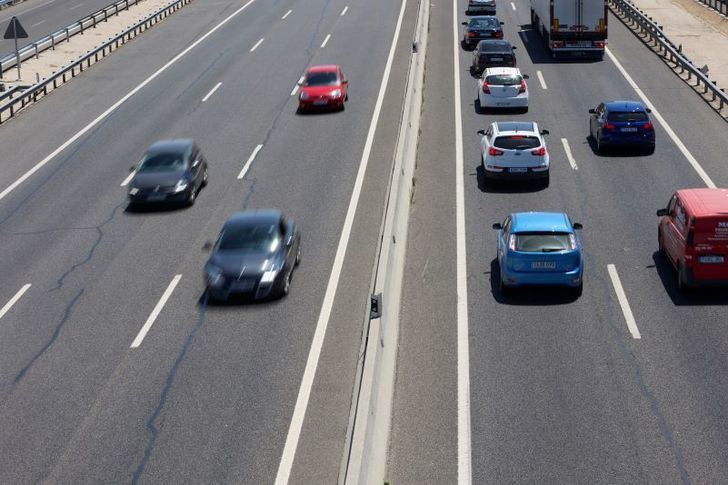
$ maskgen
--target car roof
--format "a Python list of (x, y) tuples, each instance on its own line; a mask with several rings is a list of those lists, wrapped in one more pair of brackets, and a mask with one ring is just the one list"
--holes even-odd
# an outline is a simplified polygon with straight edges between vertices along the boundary
[(484, 76), (493, 75), (520, 75), (520, 69), (515, 67), (492, 67), (490, 68), (486, 68), (485, 73), (484, 71)]
[(191, 139), (169, 139), (167, 140), (161, 140), (154, 143), (145, 151), (148, 153), (173, 153), (184, 154), (190, 151), (194, 145), (194, 141)]
[(307, 69), (307, 72), (336, 72), (339, 68), (339, 66), (334, 64), (328, 64), (326, 65), (316, 65), (312, 66)]
[(524, 132), (535, 133), (537, 130), (535, 122), (523, 122), (509, 121), (507, 122), (495, 122), (494, 124), (498, 133), (501, 134), (509, 132)]
[(522, 232), (540, 231), (553, 232), (574, 232), (571, 224), (566, 214), (561, 212), (520, 212), (511, 215), (512, 222), (511, 231), (515, 233)]
[(253, 210), (248, 210), (232, 214), (225, 223), (225, 226), (233, 225), (257, 223), (258, 224), (277, 224), (282, 216), (282, 211), (275, 209), (257, 209)]
[(502, 51), (511, 53), (512, 49), (512, 45), (510, 41), (506, 40), (487, 39), (479, 41), (478, 46), (478, 50), (485, 50), (486, 47), (488, 51), (493, 52)]
[(644, 105), (638, 101), (622, 100), (615, 100), (613, 101), (605, 102), (605, 106), (608, 111), (640, 112), (646, 112)]
[(689, 208), (692, 214), (696, 217), (724, 214), (728, 214), (728, 189), (724, 188), (696, 188), (694, 189), (684, 189), (677, 192), (679, 197)]

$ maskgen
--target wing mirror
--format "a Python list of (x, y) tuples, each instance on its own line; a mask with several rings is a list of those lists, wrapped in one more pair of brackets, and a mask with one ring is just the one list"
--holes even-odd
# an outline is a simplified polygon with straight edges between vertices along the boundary
[(499, 22), (500, 25), (504, 25), (504, 22), (500, 21), (502, 22)]
[(543, 135), (548, 135), (551, 133), (547, 130), (541, 130), (540, 134)]
[(583, 229), (583, 225), (580, 223), (574, 223), (573, 225), (573, 229), (575, 230), (579, 230)]
[(657, 216), (667, 216), (668, 214), (668, 210), (665, 208), (664, 208), (657, 210), (656, 213)]
[(517, 46), (512, 46), (512, 50), (518, 49), (517, 48)]
[(212, 241), (207, 240), (204, 244), (203, 243), (202, 249), (204, 252), (208, 252), (212, 249), (213, 245)]
[(492, 229), (498, 230), (502, 230), (503, 227), (501, 223), (495, 223), (492, 225)]
[(349, 81), (347, 80), (343, 80), (342, 83), (344, 85), (348, 85)]
[(530, 76), (526, 74), (522, 74), (522, 78), (525, 79), (530, 79)]
[(590, 109), (589, 108), (588, 113), (592, 114), (596, 114), (596, 111), (593, 107), (592, 109)]
[(481, 130), (483, 129), (479, 130), (478, 129), (477, 134), (478, 134), (482, 136), (485, 136), (485, 130)]
[(648, 113), (652, 113), (652, 110), (650, 108), (646, 108), (646, 112)]
[(461, 22), (462, 25), (468, 25), (468, 22), (466, 21)]

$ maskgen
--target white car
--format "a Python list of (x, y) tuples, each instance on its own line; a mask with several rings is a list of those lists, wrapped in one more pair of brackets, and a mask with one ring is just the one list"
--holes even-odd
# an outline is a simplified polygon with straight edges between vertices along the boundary
[(529, 76), (521, 74), (519, 68), (511, 67), (492, 67), (485, 70), (478, 84), (478, 97), (480, 108), (520, 108), (527, 112), (529, 101), (529, 93), (526, 81)]
[(536, 122), (493, 122), (487, 130), (481, 130), (477, 133), (481, 135), (481, 158), (485, 179), (539, 180), (547, 187), (549, 183), (549, 170), (550, 164), (548, 151), (543, 136), (550, 133), (546, 130), (540, 130)]

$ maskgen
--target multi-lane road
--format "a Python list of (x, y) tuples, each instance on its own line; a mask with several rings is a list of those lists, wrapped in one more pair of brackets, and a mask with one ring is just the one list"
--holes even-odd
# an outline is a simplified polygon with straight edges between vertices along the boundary
[[(107, 483), (337, 483), (344, 462), (375, 252), (396, 140), (417, 9), (415, 0), (223, 0), (193, 3), (0, 128), (3, 166), (0, 176), (0, 483)], [(518, 65), (529, 76), (530, 112), (483, 115), (475, 111), (476, 81), (469, 73), (470, 54), (459, 47), (465, 0), (431, 2), (422, 125), (409, 234), (387, 476), (392, 484), (457, 483), (728, 483), (728, 315), (724, 291), (680, 296), (672, 270), (656, 254), (656, 212), (677, 187), (728, 186), (726, 123), (615, 18), (610, 16), (609, 53), (602, 62), (554, 62), (530, 27), (528, 0), (502, 1), (497, 8), (507, 38), (517, 46)], [(302, 230), (303, 258), (287, 298), (273, 303), (209, 305), (204, 295), (202, 248), (232, 211), (275, 206), (296, 219)], [(505, 299), (497, 291), (493, 224), (515, 210), (564, 210), (583, 225), (586, 267), (584, 295), (576, 299), (557, 291), (520, 292)], [(210, 182), (191, 209), (128, 212), (123, 183), (148, 144), (169, 137), (194, 137), (210, 161)], [(479, 168), (479, 129), (504, 119), (532, 120), (550, 131), (551, 181), (549, 188), (484, 186)], [(596, 155), (588, 140), (588, 109), (606, 99), (642, 97), (654, 106), (657, 146), (654, 156)], [(307, 66), (339, 62), (352, 83), (346, 112), (296, 115), (296, 83)], [(19, 15), (25, 26), (44, 20), (65, 24), (86, 13), (66, 2), (30, 0), (0, 14)]]

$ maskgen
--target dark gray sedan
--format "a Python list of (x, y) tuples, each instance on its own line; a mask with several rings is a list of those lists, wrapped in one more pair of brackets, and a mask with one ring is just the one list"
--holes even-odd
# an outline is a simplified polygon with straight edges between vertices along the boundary
[(226, 300), (233, 294), (247, 294), (256, 299), (285, 296), (289, 291), (293, 271), (300, 261), (300, 235), (293, 220), (285, 217), (281, 211), (269, 209), (240, 212), (233, 215), (227, 220), (214, 244), (209, 241), (204, 247), (212, 251), (204, 269), (204, 276), (208, 295), (215, 300)]
[(208, 166), (207, 161), (198, 146), (190, 139), (176, 139), (156, 142), (148, 148), (138, 165), (131, 169), (134, 174), (129, 183), (128, 197), (130, 204), (136, 205), (150, 203), (181, 203), (192, 205), (201, 187), (206, 186), (208, 179)]

